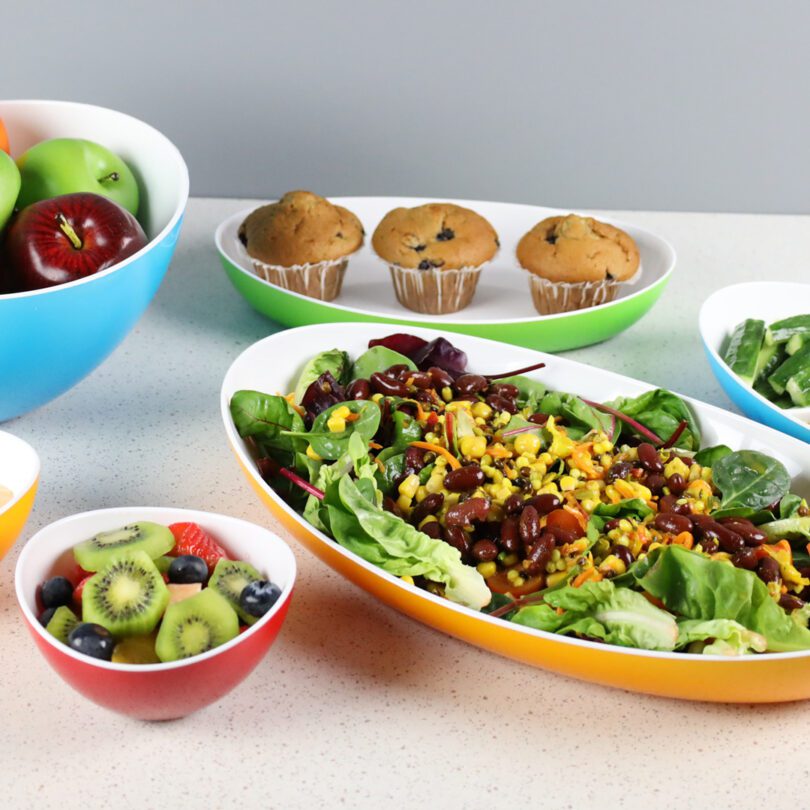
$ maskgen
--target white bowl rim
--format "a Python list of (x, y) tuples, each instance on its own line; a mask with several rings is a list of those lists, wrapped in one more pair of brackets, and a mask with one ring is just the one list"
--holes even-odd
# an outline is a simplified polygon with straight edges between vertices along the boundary
[(29, 443), (23, 439), (8, 431), (0, 430), (0, 437), (7, 436), (24, 447), (24, 452), (28, 452), (33, 463), (32, 474), (28, 476), (19, 492), (14, 492), (12, 499), (5, 504), (0, 509), (0, 516), (11, 510), (24, 497), (29, 493), (38, 480), (41, 470), (41, 460), (35, 448)]
[[(168, 507), (119, 506), (76, 513), (57, 520), (44, 526), (25, 543), (15, 566), (15, 590), (18, 603), (26, 619), (39, 635), (58, 651), (79, 662), (114, 672), (157, 673), (188, 667), (217, 656), (235, 647), (246, 637), (269, 622), (289, 600), (296, 581), (297, 567), (294, 555), (288, 544), (276, 533), (265, 527), (237, 517), (201, 510)], [(39, 622), (36, 615), (23, 597), (22, 573), (32, 549), (40, 540), (43, 533), (58, 527), (80, 522), (92, 516), (137, 512), (146, 518), (169, 511), (178, 516), (178, 522), (184, 519), (204, 524), (206, 516), (238, 524), (245, 524), (265, 532), (270, 542), (276, 544), (287, 559), (289, 579), (273, 607), (255, 623), (226, 643), (204, 653), (177, 661), (154, 664), (125, 664), (109, 662), (78, 653), (52, 636)]]
[[(515, 634), (577, 647), (585, 647), (595, 655), (608, 654), (664, 660), (676, 662), (699, 661), (726, 666), (749, 664), (764, 666), (770, 661), (810, 658), (810, 650), (770, 653), (755, 655), (728, 656), (659, 651), (613, 645), (601, 644), (509, 622), (482, 612), (476, 611), (419, 588), (367, 561), (340, 545), (327, 535), (309, 524), (270, 487), (259, 474), (254, 461), (245, 454), (239, 445), (241, 440), (230, 416), (227, 397), (226, 384), (234, 367), (260, 344), (269, 343), (279, 336), (320, 330), (325, 328), (355, 330), (385, 326), (378, 323), (356, 322), (335, 324), (315, 324), (283, 330), (256, 341), (241, 352), (226, 371), (220, 391), (220, 410), (229, 443), (240, 462), (246, 461), (245, 467), (251, 478), (294, 520), (312, 533), (320, 543), (328, 544), (349, 561), (394, 585), (455, 613), (473, 617)], [(775, 429), (708, 403), (673, 391), (689, 404), (697, 403), (703, 408), (736, 422), (753, 424), (759, 430), (771, 433), (791, 443), (802, 445), (801, 440), (780, 432)], [(467, 335), (454, 335), (459, 340), (492, 343), (540, 355), (547, 358), (555, 355), (524, 347), (513, 347), (493, 339)], [(421, 326), (414, 326), (415, 334), (430, 338), (444, 335), (441, 331)], [(624, 380), (654, 388), (652, 384), (603, 369), (620, 380)], [(564, 357), (556, 357), (587, 369), (590, 365)], [(434, 628), (432, 624), (418, 620), (423, 625)], [(471, 358), (473, 353), (462, 346)], [(468, 642), (482, 649), (486, 649), (473, 642)], [(388, 604), (375, 596), (382, 604)]]
[(744, 385), (730, 369), (719, 353), (718, 348), (707, 340), (705, 325), (711, 311), (716, 305), (716, 301), (732, 291), (742, 288), (764, 288), (783, 287), (794, 289), (802, 288), (805, 292), (810, 290), (810, 285), (800, 282), (766, 281), (750, 281), (725, 286), (713, 292), (703, 303), (699, 312), (698, 322), (701, 339), (706, 349), (721, 368), (727, 371), (728, 375), (742, 391), (769, 408), (773, 413), (799, 426), (810, 434), (810, 424), (801, 420), (788, 409), (781, 409), (757, 391)]
[(91, 283), (96, 279), (105, 277), (135, 261), (144, 255), (169, 234), (183, 215), (188, 201), (190, 186), (188, 167), (177, 146), (162, 132), (150, 124), (129, 114), (112, 108), (87, 103), (62, 100), (30, 99), (2, 99), (2, 104), (24, 104), (40, 106), (80, 107), (111, 112), (149, 128), (164, 140), (176, 159), (180, 170), (181, 177), (180, 198), (179, 203), (166, 226), (140, 250), (123, 260), (100, 272), (70, 282), (34, 290), (0, 294), (0, 303), (4, 300), (19, 299), (43, 295)]
[[(534, 317), (504, 318), (493, 320), (446, 320), (446, 316), (412, 312), (413, 318), (409, 317), (410, 310), (404, 308), (401, 318), (333, 301), (322, 301), (300, 293), (281, 288), (261, 278), (233, 258), (224, 245), (224, 233), (238, 217), (243, 219), (258, 206), (268, 203), (258, 199), (255, 205), (237, 212), (224, 219), (216, 228), (214, 239), (217, 250), (231, 265), (251, 279), (289, 295), (307, 302), (344, 312), (385, 319), (388, 323), (425, 324), (437, 328), (446, 323), (453, 327), (478, 326), (484, 325), (495, 327), (502, 325), (548, 322), (609, 309), (620, 305), (667, 283), (677, 264), (677, 254), (672, 243), (655, 232), (628, 222), (585, 210), (578, 210), (574, 212), (584, 216), (597, 216), (620, 228), (633, 230), (659, 243), (666, 257), (666, 269), (657, 280), (647, 284), (642, 280), (639, 288), (628, 294), (604, 303), (573, 311), (543, 315), (538, 314)], [(443, 201), (474, 209), (482, 203), (543, 209), (552, 215), (570, 213), (567, 209), (562, 209), (523, 203), (458, 199), (447, 199)], [(349, 206), (356, 200), (374, 199), (379, 200), (410, 201), (417, 205), (431, 202), (439, 198), (428, 198), (385, 195), (353, 196), (331, 196), (329, 200), (336, 200), (339, 204)]]

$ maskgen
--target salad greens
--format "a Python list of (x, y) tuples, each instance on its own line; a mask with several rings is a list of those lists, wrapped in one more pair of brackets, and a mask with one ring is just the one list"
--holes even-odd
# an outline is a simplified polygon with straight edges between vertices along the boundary
[(395, 351), (380, 345), (370, 348), (357, 358), (352, 368), (351, 375), (352, 380), (362, 378), (369, 379), (373, 373), (380, 373), (395, 365), (404, 365), (414, 371), (418, 369), (411, 359)]
[[(684, 401), (674, 394), (663, 389), (656, 389), (644, 393), (634, 398), (618, 398), (607, 404), (627, 416), (641, 423), (663, 439), (672, 436), (682, 422), (686, 421), (686, 428), (675, 443), (675, 446), (686, 450), (699, 451), (701, 435), (694, 416)], [(621, 431), (628, 432), (627, 423), (622, 423)]]
[(308, 387), (327, 371), (337, 382), (345, 382), (351, 367), (350, 361), (347, 353), (336, 348), (316, 355), (308, 361), (302, 370), (294, 390), (294, 400), (296, 404), (300, 404)]
[(779, 501), (788, 493), (791, 480), (786, 468), (777, 460), (760, 452), (751, 450), (743, 450), (730, 453), (715, 461), (712, 467), (714, 482), (723, 496), (721, 506), (725, 508), (741, 507), (757, 510)]

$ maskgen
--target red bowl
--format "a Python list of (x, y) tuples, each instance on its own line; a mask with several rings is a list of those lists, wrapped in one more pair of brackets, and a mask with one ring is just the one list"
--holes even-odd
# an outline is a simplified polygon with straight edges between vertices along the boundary
[[(144, 507), (123, 507), (82, 513), (62, 519), (45, 527), (27, 541), (18, 560), (15, 575), (16, 593), (28, 630), (49, 664), (67, 683), (91, 701), (119, 713), (143, 720), (163, 720), (183, 717), (212, 703), (231, 691), (257, 666), (274, 641), (284, 621), (292, 594), (296, 571), (295, 559), (289, 547), (275, 534), (264, 528), (242, 520), (217, 514), (183, 509)], [(102, 531), (116, 528), (140, 520), (148, 520), (167, 525), (176, 522), (196, 522), (211, 533), (227, 550), (233, 558), (247, 561), (282, 588), (281, 596), (271, 610), (251, 627), (229, 642), (204, 654), (172, 663), (143, 665), (120, 664), (98, 660), (77, 653), (51, 636), (38, 621), (37, 589), (40, 584), (55, 573), (75, 578), (77, 570), (70, 551), (75, 544)]]

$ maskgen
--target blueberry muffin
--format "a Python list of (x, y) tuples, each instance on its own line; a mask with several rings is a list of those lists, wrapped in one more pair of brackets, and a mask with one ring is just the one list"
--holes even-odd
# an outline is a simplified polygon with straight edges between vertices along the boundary
[(467, 306), (473, 298), (482, 266), (493, 258), (499, 247), (497, 234), (489, 222), (474, 211), (449, 203), (431, 203), (411, 208), (397, 208), (387, 213), (376, 228), (372, 237), (372, 246), (379, 257), (388, 263), (397, 297), (402, 306), (421, 313), (443, 314), (457, 311)]
[(293, 191), (284, 195), (278, 202), (263, 206), (250, 213), (240, 226), (238, 236), (252, 263), (256, 273), (267, 281), (283, 288), (322, 300), (332, 300), (339, 294), (348, 262), (348, 257), (362, 246), (364, 233), (361, 223), (352, 212), (308, 191)]
[(521, 267), (529, 272), (531, 292), (535, 306), (541, 315), (574, 310), (607, 302), (614, 299), (621, 285), (633, 278), (639, 269), (639, 252), (634, 240), (622, 230), (592, 218), (571, 214), (544, 219), (523, 236), (516, 249), (517, 259)]

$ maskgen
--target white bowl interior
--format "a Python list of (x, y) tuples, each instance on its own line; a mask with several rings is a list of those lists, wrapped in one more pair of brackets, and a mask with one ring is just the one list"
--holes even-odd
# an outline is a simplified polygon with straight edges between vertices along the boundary
[(56, 137), (75, 137), (96, 141), (121, 156), (133, 171), (140, 185), (141, 203), (138, 218), (151, 241), (173, 224), (185, 206), (189, 185), (187, 168), (178, 150), (168, 138), (151, 126), (127, 114), (100, 107), (70, 102), (17, 100), (0, 102), (0, 115), (8, 132), (13, 156), (18, 156), (39, 141)]
[[(744, 283), (726, 287), (714, 292), (704, 303), (699, 314), (699, 328), (703, 341), (718, 361), (723, 364), (722, 353), (726, 339), (738, 324), (748, 318), (762, 319), (768, 325), (774, 321), (795, 315), (810, 313), (810, 284), (765, 281)], [(746, 386), (732, 374), (731, 376), (748, 394), (757, 398), (774, 410), (806, 427), (810, 421), (810, 408), (781, 409), (756, 392)]]
[[(40, 635), (66, 653), (82, 661), (90, 661), (102, 667), (143, 671), (186, 665), (221, 652), (239, 642), (242, 636), (253, 631), (270, 620), (288, 597), (295, 581), (296, 565), (292, 552), (283, 540), (268, 529), (237, 518), (202, 511), (155, 507), (121, 507), (82, 513), (61, 519), (43, 528), (27, 541), (20, 555), (15, 572), (17, 598), (26, 617)], [(224, 645), (201, 655), (168, 664), (144, 665), (114, 664), (82, 656), (54, 639), (37, 621), (36, 594), (38, 585), (51, 576), (65, 573), (69, 569), (73, 546), (101, 531), (114, 529), (139, 520), (147, 520), (167, 525), (176, 522), (196, 522), (213, 536), (226, 550), (232, 558), (248, 562), (283, 590), (275, 606), (246, 632)]]
[[(229, 410), (230, 399), (237, 390), (250, 389), (275, 393), (291, 391), (302, 366), (314, 353), (334, 347), (346, 350), (354, 358), (367, 348), (369, 339), (381, 337), (394, 331), (387, 324), (351, 324), (306, 326), (277, 333), (252, 345), (235, 360), (226, 374), (221, 389), (221, 412), (226, 434), (255, 482), (273, 497), (285, 512), (353, 563), (404, 589), (413, 589), (410, 585), (356, 556), (310, 525), (297, 513), (283, 502), (263, 480), (254, 463), (249, 449), (234, 427)], [(451, 335), (451, 342), (468, 353), (470, 370), (491, 375), (544, 360), (546, 367), (529, 375), (544, 382), (549, 388), (578, 394), (592, 400), (605, 401), (620, 395), (637, 395), (652, 388), (649, 384), (568, 359), (494, 341), (462, 335)], [(773, 456), (784, 463), (793, 480), (791, 491), (810, 499), (810, 470), (806, 445), (798, 440), (720, 408), (683, 396), (692, 407), (702, 432), (702, 446), (725, 444), (735, 449), (755, 449)], [(539, 636), (564, 645), (585, 645), (597, 655), (606, 648), (580, 639), (560, 636), (505, 622), (484, 614), (475, 614), (481, 621), (492, 623), (515, 635), (517, 644), (521, 636)], [(685, 653), (661, 653), (622, 647), (609, 647), (611, 653), (681, 660)], [(421, 590), (420, 597), (451, 610), (464, 612), (468, 609)], [(441, 332), (409, 326), (408, 331), (429, 340), (441, 336)], [(807, 656), (806, 652), (793, 653), (773, 653), (763, 658)], [(740, 658), (728, 657), (729, 665)]]
[(0, 507), (0, 514), (12, 508), (31, 487), (39, 475), (40, 465), (38, 454), (27, 442), (5, 431), (0, 431), (0, 485), (11, 490), (13, 497), (9, 502)]
[[(442, 323), (490, 323), (557, 318), (561, 316), (540, 316), (534, 307), (529, 292), (527, 273), (519, 268), (514, 255), (518, 240), (535, 224), (546, 217), (570, 212), (532, 205), (479, 201), (453, 200), (448, 201), (473, 209), (490, 221), (498, 233), (501, 244), (498, 254), (482, 271), (473, 302), (462, 311), (437, 316), (411, 312), (397, 301), (386, 264), (374, 254), (370, 242), (372, 233), (383, 216), (392, 208), (417, 206), (431, 201), (427, 199), (384, 197), (343, 197), (330, 199), (356, 213), (366, 232), (365, 244), (350, 260), (341, 293), (329, 306), (341, 310), (408, 320)], [(628, 232), (638, 244), (641, 257), (641, 274), (633, 283), (621, 286), (616, 300), (592, 309), (615, 306), (617, 302), (639, 294), (669, 274), (675, 265), (675, 250), (663, 238), (634, 225), (607, 218), (600, 214), (596, 217), (614, 224)], [(219, 225), (215, 238), (218, 250), (253, 278), (249, 257), (237, 237), (239, 226), (252, 208), (233, 215)], [(304, 297), (288, 291), (288, 295)]]

